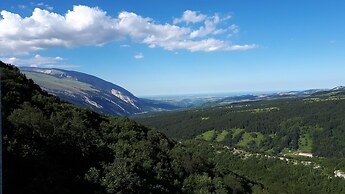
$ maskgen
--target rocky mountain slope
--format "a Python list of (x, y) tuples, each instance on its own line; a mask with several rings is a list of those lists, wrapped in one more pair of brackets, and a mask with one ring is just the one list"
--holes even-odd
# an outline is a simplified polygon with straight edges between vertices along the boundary
[(106, 81), (94, 76), (79, 72), (59, 69), (47, 68), (21, 67), (21, 71), (29, 78), (33, 80), (41, 86), (45, 90), (52, 94), (57, 96), (64, 100), (83, 107), (88, 107), (98, 112), (114, 115), (119, 115), (123, 116), (141, 113), (151, 111), (170, 110), (178, 108), (178, 107), (169, 104), (151, 100), (138, 98), (130, 92), (123, 88), (110, 82)]

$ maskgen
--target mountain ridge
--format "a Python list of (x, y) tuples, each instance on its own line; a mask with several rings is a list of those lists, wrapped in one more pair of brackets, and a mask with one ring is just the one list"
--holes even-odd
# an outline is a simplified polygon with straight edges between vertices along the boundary
[(323, 95), (334, 95), (338, 94), (345, 93), (345, 86), (339, 86), (329, 89), (310, 89), (298, 91), (274, 92), (276, 93), (266, 94), (253, 94), (239, 95), (226, 97), (221, 99), (214, 102), (204, 104), (207, 106), (216, 106), (230, 104), (241, 102), (252, 101), (272, 100), (277, 99), (304, 97), (309, 97)]
[(21, 71), (28, 77), (33, 80), (50, 93), (59, 97), (62, 99), (77, 105), (90, 108), (98, 112), (112, 115), (125, 116), (151, 111), (170, 110), (178, 108), (177, 106), (150, 100), (139, 98), (134, 95), (130, 92), (122, 87), (92, 75), (80, 72), (53, 68), (22, 67), (21, 67), (20, 66)]
[(196, 100), (187, 98), (182, 101), (152, 99), (138, 98), (130, 92), (122, 87), (100, 78), (96, 76), (76, 71), (65, 70), (56, 68), (19, 67), (25, 74), (50, 93), (59, 97), (67, 101), (77, 105), (90, 108), (100, 113), (122, 116), (127, 116), (149, 112), (156, 111), (173, 110), (181, 108), (186, 109), (194, 107), (210, 107), (249, 101), (254, 101), (269, 100), (287, 98), (303, 97), (319, 95), (332, 95), (344, 92), (344, 86), (338, 86), (331, 89), (311, 89), (299, 91), (295, 91), (277, 92), (269, 94), (250, 94), (231, 96), (211, 100), (207, 99)]

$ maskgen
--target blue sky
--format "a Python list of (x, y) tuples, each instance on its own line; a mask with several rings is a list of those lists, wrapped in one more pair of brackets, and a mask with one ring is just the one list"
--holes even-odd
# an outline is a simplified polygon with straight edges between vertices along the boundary
[(164, 94), (205, 93), (287, 90), (298, 90), (314, 88), (330, 88), (340, 85), (345, 85), (345, 1), (341, 0), (324, 1), (312, 0), (291, 0), (287, 1), (267, 0), (258, 1), (240, 0), (213, 1), (199, 0), (178, 1), (160, 0), (137, 1), (132, 0), (120, 1), (88, 1), (64, 0), (39, 1), (1, 0), (0, 5), (1, 10), (0, 25), (0, 56), (1, 60), (19, 65), (66, 68), (95, 75), (106, 80), (122, 86), (138, 96)]

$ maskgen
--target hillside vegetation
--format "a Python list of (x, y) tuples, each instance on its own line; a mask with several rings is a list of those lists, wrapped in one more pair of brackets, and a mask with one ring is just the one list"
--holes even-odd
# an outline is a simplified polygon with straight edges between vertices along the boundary
[(197, 138), (175, 142), (156, 130), (152, 130), (123, 117), (114, 117), (98, 114), (91, 110), (78, 107), (60, 100), (56, 97), (49, 95), (31, 80), (27, 79), (17, 68), (0, 62), (1, 68), (1, 86), (3, 141), (3, 185), (4, 193), (14, 194), (41, 193), (99, 193), (241, 193), (343, 193), (345, 189), (345, 179), (338, 177), (345, 171), (345, 161), (338, 159), (330, 160), (324, 159), (282, 158), (261, 154), (256, 154), (217, 143), (225, 141), (230, 134), (248, 133), (252, 137), (254, 133), (245, 131), (244, 128), (233, 128), (220, 131), (215, 129)]
[[(1, 66), (3, 146), (4, 150), (3, 155), (4, 193), (12, 193), (16, 194), (27, 193), (147, 193), (188, 193), (200, 191), (204, 192), (225, 193), (231, 192), (240, 193), (251, 193), (254, 183), (230, 171), (226, 174), (219, 174), (212, 163), (203, 156), (199, 156), (197, 153), (187, 152), (177, 144), (161, 133), (137, 124), (127, 118), (101, 115), (91, 110), (77, 107), (71, 104), (64, 102), (42, 90), (32, 80), (28, 80), (16, 67), (0, 62)], [(264, 187), (259, 186), (257, 191), (261, 191)], [(231, 182), (226, 181), (231, 178)]]
[(237, 146), (251, 150), (274, 154), (290, 152), (307, 152), (312, 153), (316, 156), (332, 158), (345, 158), (345, 97), (343, 92), (325, 92), (305, 98), (300, 98), (277, 100), (270, 100), (254, 102), (235, 103), (230, 105), (210, 108), (202, 108), (183, 111), (179, 111), (157, 114), (150, 114), (135, 118), (139, 122), (145, 125), (156, 129), (164, 133), (169, 137), (180, 139), (188, 139), (201, 138), (207, 141), (214, 142), (221, 142), (226, 145)]

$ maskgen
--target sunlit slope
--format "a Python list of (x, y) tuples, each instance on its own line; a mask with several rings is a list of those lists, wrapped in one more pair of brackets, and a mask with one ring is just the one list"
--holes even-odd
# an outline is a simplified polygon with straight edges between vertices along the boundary
[(59, 97), (62, 99), (77, 105), (90, 108), (98, 112), (114, 115), (130, 115), (148, 111), (176, 109), (178, 107), (161, 102), (138, 98), (124, 88), (91, 75), (86, 74), (74, 71), (70, 71), (58, 69), (47, 69), (23, 67), (20, 69), (26, 74), (28, 78), (33, 79), (41, 87), (50, 93)]

